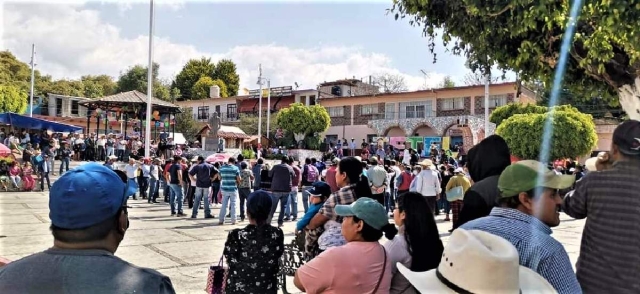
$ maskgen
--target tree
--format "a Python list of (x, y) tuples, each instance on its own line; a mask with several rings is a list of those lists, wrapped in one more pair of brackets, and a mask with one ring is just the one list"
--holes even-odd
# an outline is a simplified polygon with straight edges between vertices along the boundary
[[(468, 86), (483, 85), (485, 84), (486, 80), (486, 76), (482, 74), (479, 72), (468, 72), (463, 78), (463, 83)], [(493, 75), (490, 79), (490, 83), (495, 83), (499, 81), (499, 77), (493, 77)]]
[(194, 99), (192, 96), (191, 91), (196, 82), (203, 77), (209, 77), (213, 79), (213, 76), (215, 68), (215, 64), (211, 62), (211, 59), (203, 57), (200, 59), (190, 59), (184, 66), (180, 72), (176, 77), (174, 82), (171, 88), (175, 88), (179, 89), (181, 94), (186, 98)]
[(453, 77), (447, 76), (446, 75), (441, 83), (440, 83), (439, 87), (442, 88), (451, 88), (455, 87), (455, 83), (452, 78)]
[(216, 80), (217, 79), (223, 81), (226, 86), (228, 95), (232, 97), (238, 95), (239, 85), (239, 76), (237, 72), (236, 64), (229, 59), (221, 59), (216, 65), (213, 74), (212, 79)]
[(98, 98), (115, 94), (118, 86), (111, 76), (105, 75), (99, 75), (95, 76), (89, 75), (85, 75), (80, 79), (84, 85), (84, 97), (91, 98)]
[[(136, 90), (143, 93), (147, 94), (147, 68), (140, 65), (136, 65), (131, 67), (125, 72), (120, 75), (117, 84), (117, 92), (124, 92)], [(168, 87), (158, 80), (159, 65), (157, 63), (153, 63), (152, 78), (153, 76), (153, 96), (166, 101), (170, 99), (170, 93)]]
[(179, 132), (183, 134), (188, 141), (194, 141), (196, 135), (199, 131), (197, 124), (195, 120), (192, 112), (192, 108), (181, 108), (182, 112), (175, 115), (175, 126), (176, 132)]
[(12, 112), (20, 114), (24, 113), (26, 111), (28, 103), (27, 101), (28, 97), (28, 93), (15, 86), (9, 85), (0, 85), (0, 113), (5, 112)]
[[(395, 0), (390, 11), (395, 13), (395, 19), (409, 17), (409, 24), (422, 27), (424, 33), (429, 39), (429, 49), (436, 62), (434, 51), (436, 34), (441, 34), (443, 43), (455, 54), (467, 56), (472, 71), (479, 70), (483, 73), (489, 73), (492, 66), (496, 65), (500, 70), (514, 70), (523, 81), (540, 80), (551, 86), (559, 60), (563, 38), (571, 38), (568, 58), (562, 84), (580, 97), (588, 97), (597, 92), (606, 100), (617, 96), (625, 111), (633, 118), (640, 119), (640, 80), (637, 76), (640, 72), (640, 40), (637, 34), (620, 32), (633, 32), (640, 15), (637, 5), (622, 1), (591, 1), (579, 10), (581, 14), (578, 18), (569, 18), (571, 5), (582, 2), (546, 0), (536, 1), (425, 0), (421, 1)], [(572, 37), (563, 35), (569, 24), (575, 26), (575, 33)]]
[[(258, 115), (252, 114), (240, 114), (239, 121), (237, 126), (247, 134), (250, 135), (258, 135), (258, 125), (259, 119)], [(275, 131), (279, 126), (276, 119), (277, 115), (270, 115), (270, 126), (271, 130), (270, 134), (276, 134)], [(266, 135), (267, 129), (267, 118), (266, 113), (263, 113), (262, 120), (262, 129), (263, 135)], [(269, 137), (271, 138), (274, 137), (270, 135)]]
[(534, 104), (511, 103), (507, 105), (501, 106), (497, 108), (491, 113), (489, 118), (491, 122), (499, 126), (505, 120), (517, 114), (542, 114), (547, 112), (548, 108), (544, 106), (538, 106)]
[(295, 134), (301, 134), (314, 136), (318, 133), (322, 133), (328, 129), (330, 125), (330, 118), (328, 113), (324, 107), (319, 105), (305, 106), (301, 103), (293, 103), (289, 107), (281, 109), (278, 113), (276, 119), (278, 125), (283, 127), (285, 131), (291, 132)]
[(550, 160), (572, 158), (576, 158), (588, 154), (596, 144), (597, 140), (597, 135), (595, 130), (595, 126), (590, 115), (580, 113), (569, 108), (562, 110), (557, 110), (540, 114), (541, 113), (517, 114), (503, 121), (496, 130), (496, 133), (504, 138), (512, 154), (521, 159), (538, 159), (541, 151), (541, 144), (545, 132), (544, 127), (546, 119), (551, 118), (553, 122), (553, 128), (550, 143)]
[(210, 88), (216, 84), (220, 89), (220, 97), (228, 97), (227, 90), (226, 86), (223, 81), (219, 80), (214, 80), (207, 76), (203, 76), (195, 83), (191, 90), (191, 100), (198, 100), (202, 99), (209, 98), (210, 94)]
[(404, 92), (408, 91), (408, 89), (405, 79), (402, 75), (397, 74), (383, 73), (376, 76), (372, 78), (372, 84), (380, 88), (381, 92), (386, 93), (397, 93)]

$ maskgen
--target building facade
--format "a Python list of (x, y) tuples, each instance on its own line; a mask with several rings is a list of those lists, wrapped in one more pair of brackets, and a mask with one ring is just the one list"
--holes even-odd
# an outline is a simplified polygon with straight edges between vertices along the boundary
[[(318, 102), (327, 109), (331, 119), (331, 127), (324, 133), (327, 143), (341, 139), (356, 140), (358, 147), (363, 140), (370, 143), (381, 140), (402, 149), (410, 145), (414, 148), (422, 149), (429, 142), (441, 142), (448, 141), (450, 145), (463, 144), (466, 150), (484, 138), (486, 134), (492, 134), (496, 126), (492, 123), (488, 131), (484, 129), (484, 86), (480, 85), (408, 92), (353, 96), (337, 96), (321, 97)], [(489, 105), (490, 112), (497, 107), (511, 103), (536, 103), (532, 92), (512, 82), (489, 85), (490, 94)]]

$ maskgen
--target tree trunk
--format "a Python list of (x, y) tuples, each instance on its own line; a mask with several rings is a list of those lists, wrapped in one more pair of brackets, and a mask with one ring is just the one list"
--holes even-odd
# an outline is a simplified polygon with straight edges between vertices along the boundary
[(619, 97), (620, 104), (625, 112), (626, 112), (630, 119), (640, 120), (640, 77), (635, 79), (635, 83), (622, 86), (618, 89)]

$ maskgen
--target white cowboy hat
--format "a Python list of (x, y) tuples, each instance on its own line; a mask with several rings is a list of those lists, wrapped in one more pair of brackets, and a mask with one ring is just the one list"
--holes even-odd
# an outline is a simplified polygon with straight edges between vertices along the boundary
[(585, 161), (585, 166), (587, 170), (591, 172), (596, 171), (597, 171), (596, 164), (598, 157), (591, 157)]
[(118, 157), (114, 155), (111, 155), (107, 158), (112, 159), (117, 159)]
[(464, 174), (464, 169), (460, 167), (459, 167), (455, 169), (454, 172), (455, 173), (460, 173)]
[(452, 234), (447, 245), (444, 250), (442, 258), (438, 268), (424, 272), (414, 272), (397, 262), (398, 269), (411, 284), (421, 293), (512, 293), (516, 294), (523, 293), (556, 293), (555, 289), (540, 275), (528, 268), (519, 265), (519, 256), (517, 250), (509, 241), (489, 233), (477, 230), (456, 229)]
[(433, 161), (429, 159), (425, 159), (419, 163), (419, 165), (424, 166), (433, 166)]

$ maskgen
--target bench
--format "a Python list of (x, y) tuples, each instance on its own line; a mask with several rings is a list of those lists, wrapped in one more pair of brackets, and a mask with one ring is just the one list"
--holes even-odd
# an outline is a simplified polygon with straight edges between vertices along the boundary
[(284, 294), (289, 294), (286, 281), (288, 276), (293, 278), (297, 269), (305, 263), (305, 253), (299, 246), (295, 239), (288, 244), (284, 244), (284, 252), (279, 262), (278, 282), (278, 286)]

